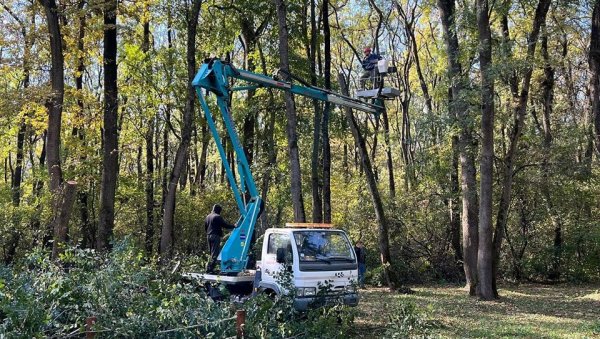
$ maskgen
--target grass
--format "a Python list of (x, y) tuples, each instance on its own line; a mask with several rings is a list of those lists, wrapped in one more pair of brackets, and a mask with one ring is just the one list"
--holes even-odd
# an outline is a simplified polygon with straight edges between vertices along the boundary
[(386, 338), (385, 331), (390, 324), (388, 311), (393, 303), (414, 302), (437, 325), (430, 332), (432, 337), (451, 338), (600, 338), (600, 286), (557, 285), (553, 286), (526, 284), (524, 285), (503, 285), (499, 291), (501, 297), (498, 301), (485, 302), (469, 296), (463, 288), (455, 286), (447, 286), (413, 287), (415, 294), (405, 295), (391, 292), (382, 288), (371, 288), (361, 291), (361, 301), (359, 305), (359, 315), (355, 321), (356, 327), (355, 338)]

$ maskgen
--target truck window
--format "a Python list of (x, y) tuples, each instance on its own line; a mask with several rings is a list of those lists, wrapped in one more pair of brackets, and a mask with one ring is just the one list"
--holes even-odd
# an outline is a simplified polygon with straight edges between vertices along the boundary
[(353, 248), (344, 232), (335, 230), (330, 231), (316, 230), (303, 230), (294, 232), (294, 238), (298, 254), (300, 271), (322, 271), (353, 270), (358, 268), (357, 263)]
[(354, 260), (354, 252), (346, 237), (341, 232), (331, 231), (300, 231), (294, 233), (295, 240), (297, 245), (297, 248), (301, 261), (313, 261), (325, 258), (330, 258)]
[(281, 234), (273, 233), (269, 235), (269, 239), (267, 251), (268, 254), (276, 254), (278, 248), (284, 248), (291, 253), (291, 248), (290, 237), (286, 234)]

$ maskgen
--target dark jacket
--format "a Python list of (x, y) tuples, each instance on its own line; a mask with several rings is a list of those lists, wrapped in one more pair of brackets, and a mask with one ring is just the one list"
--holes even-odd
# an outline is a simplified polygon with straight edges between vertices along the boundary
[(362, 64), (363, 69), (367, 71), (370, 71), (374, 69), (377, 63), (377, 61), (383, 59), (380, 55), (373, 53), (372, 52), (369, 56), (363, 59)]
[(227, 223), (222, 216), (212, 211), (206, 218), (205, 223), (205, 228), (207, 235), (217, 235), (221, 237), (223, 236), (223, 228), (231, 229), (235, 228), (235, 226)]
[(365, 264), (366, 262), (366, 252), (365, 248), (354, 247), (355, 252), (357, 257), (357, 262), (360, 264)]

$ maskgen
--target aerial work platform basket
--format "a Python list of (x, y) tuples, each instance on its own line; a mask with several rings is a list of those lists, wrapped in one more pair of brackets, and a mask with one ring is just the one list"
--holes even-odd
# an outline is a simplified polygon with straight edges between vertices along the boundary
[(385, 87), (385, 78), (387, 74), (396, 72), (397, 68), (393, 66), (391, 68), (388, 64), (388, 60), (384, 59), (378, 61), (377, 66), (372, 72), (372, 76), (364, 80), (370, 81), (371, 87), (361, 89), (356, 92), (356, 97), (362, 99), (392, 99), (400, 95), (400, 91), (394, 87)]

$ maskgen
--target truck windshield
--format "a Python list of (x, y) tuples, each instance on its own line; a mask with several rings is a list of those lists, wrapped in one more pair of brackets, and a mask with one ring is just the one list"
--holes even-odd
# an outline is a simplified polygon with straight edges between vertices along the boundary
[(321, 262), (325, 264), (331, 264), (337, 262), (344, 262), (355, 263), (356, 259), (352, 248), (345, 234), (340, 231), (333, 231), (312, 230), (308, 231), (300, 231), (294, 232), (295, 241), (300, 262)]

